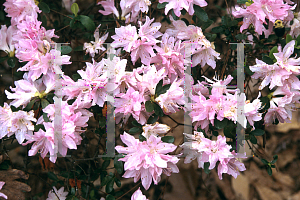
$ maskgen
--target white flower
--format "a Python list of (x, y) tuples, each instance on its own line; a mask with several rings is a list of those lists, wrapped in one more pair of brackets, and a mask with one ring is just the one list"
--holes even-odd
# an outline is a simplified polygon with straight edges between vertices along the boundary
[(0, 50), (2, 50), (6, 52), (11, 57), (15, 56), (14, 55), (15, 48), (13, 44), (11, 43), (13, 42), (12, 38), (14, 31), (15, 33), (13, 26), (10, 26), (8, 29), (5, 24), (1, 26), (0, 35)]
[(64, 192), (64, 187), (62, 187), (58, 190), (57, 191), (56, 187), (53, 187), (53, 188), (55, 192), (54, 194), (52, 189), (50, 192), (49, 190), (48, 198), (45, 200), (66, 200), (66, 198), (68, 194), (68, 192)]
[(105, 51), (105, 47), (103, 47), (103, 43), (104, 43), (108, 36), (108, 33), (103, 36), (100, 39), (99, 36), (99, 27), (102, 25), (100, 24), (96, 29), (94, 33), (94, 35), (95, 41), (91, 41), (90, 43), (84, 43), (84, 51), (85, 49), (87, 54), (88, 52), (93, 58), (95, 55), (95, 53), (99, 54), (99, 50)]
[(160, 133), (161, 134), (167, 133), (170, 129), (170, 127), (164, 124), (159, 124), (157, 121), (154, 125), (146, 124), (147, 125), (143, 126), (143, 130), (144, 132), (142, 134), (144, 137), (148, 139), (151, 135), (153, 135), (157, 137)]

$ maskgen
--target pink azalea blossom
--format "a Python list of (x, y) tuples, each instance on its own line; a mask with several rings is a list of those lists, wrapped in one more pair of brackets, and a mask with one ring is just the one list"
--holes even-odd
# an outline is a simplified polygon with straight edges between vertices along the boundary
[[(5, 194), (0, 192), (0, 197), (5, 198), (3, 199), (8, 199), (8, 198)], [(6, 182), (0, 181), (0, 190), (1, 190), (5, 183)]]
[(11, 21), (12, 25), (15, 25), (21, 21), (27, 16), (31, 16), (37, 18), (37, 13), (41, 13), (41, 9), (40, 11), (37, 5), (36, 5), (34, 0), (8, 0), (3, 4), (5, 8), (4, 11), (9, 14), (7, 14), (7, 17), (11, 17)]
[(137, 31), (135, 26), (131, 26), (130, 24), (126, 26), (121, 26), (120, 28), (116, 28), (115, 31), (116, 35), (111, 36), (111, 38), (115, 40), (115, 41), (112, 42), (112, 47), (116, 48), (120, 47), (124, 47), (124, 50), (128, 52), (130, 52), (133, 45), (137, 42), (138, 38), (138, 36)]
[(142, 184), (146, 190), (148, 190), (153, 180), (154, 184), (158, 184), (161, 178), (161, 174), (164, 173), (168, 176), (170, 176), (171, 172), (178, 173), (179, 171), (176, 164), (179, 160), (176, 156), (165, 154), (174, 151), (177, 147), (172, 144), (162, 142), (160, 137), (156, 137), (151, 134), (150, 138), (146, 141), (141, 142), (125, 132), (120, 136), (122, 140), (128, 147), (116, 146), (115, 148), (119, 153), (123, 153), (127, 154), (124, 158), (120, 158), (119, 161), (124, 161), (125, 163), (124, 168), (126, 172), (124, 173), (123, 177), (128, 178), (134, 177), (134, 182), (137, 182), (141, 177)]
[(10, 132), (10, 128), (12, 127), (12, 120), (13, 113), (9, 105), (5, 102), (3, 107), (0, 106), (0, 138), (2, 138), (7, 135), (8, 132)]
[(187, 0), (180, 0), (182, 1), (174, 0), (159, 0), (159, 3), (169, 2), (168, 3), (165, 8), (165, 15), (167, 15), (170, 10), (173, 9), (176, 16), (179, 17), (180, 17), (181, 13), (180, 11), (183, 9), (186, 9), (184, 10), (189, 11), (189, 1)]
[(131, 8), (129, 9), (133, 10), (130, 12), (134, 12), (138, 13), (140, 11), (144, 13), (145, 12), (147, 13), (149, 9), (147, 8), (151, 5), (151, 1), (149, 0), (121, 0), (120, 5), (122, 9), (128, 8), (127, 9)]
[(102, 5), (104, 9), (104, 12), (103, 10), (99, 10), (100, 13), (104, 15), (108, 15), (113, 14), (118, 18), (119, 18), (119, 13), (117, 9), (114, 4), (114, 0), (104, 0), (106, 1), (102, 1), (98, 2), (98, 5)]
[[(61, 187), (58, 191), (55, 186), (54, 188), (53, 186), (53, 190), (50, 190), (48, 194), (48, 198), (45, 200), (66, 200), (68, 193), (69, 192), (64, 192), (64, 187)], [(54, 193), (53, 191), (54, 189)]]
[(143, 126), (143, 131), (142, 135), (147, 139), (150, 138), (151, 135), (156, 136), (156, 137), (160, 135), (165, 134), (170, 130), (170, 127), (164, 124), (160, 124), (157, 122), (153, 125), (145, 124), (147, 125)]
[(148, 200), (145, 195), (143, 195), (140, 189), (140, 188), (139, 186), (138, 190), (135, 191), (131, 197), (131, 200)]
[(7, 29), (6, 25), (1, 25), (0, 36), (0, 50), (2, 50), (6, 52), (10, 57), (13, 57), (15, 52), (15, 47), (13, 43), (13, 35), (14, 35), (16, 31), (14, 26), (9, 26)]
[(158, 22), (152, 23), (154, 20), (154, 18), (150, 20), (150, 19), (147, 15), (146, 17), (146, 21), (142, 26), (142, 22), (140, 20), (139, 23), (140, 27), (139, 32), (139, 36), (141, 39), (142, 40), (146, 39), (146, 41), (155, 43), (159, 42), (159, 41), (155, 39), (163, 35), (162, 34), (159, 30), (161, 27), (161, 23)]
[(84, 45), (83, 49), (87, 51), (85, 52), (88, 53), (93, 57), (95, 56), (95, 53), (98, 54), (100, 50), (103, 51), (105, 50), (105, 47), (103, 47), (103, 43), (104, 43), (108, 36), (108, 33), (104, 35), (100, 38), (99, 37), (99, 27), (102, 25), (100, 24), (96, 29), (94, 33), (94, 35), (95, 41), (91, 41), (90, 43), (84, 43)]

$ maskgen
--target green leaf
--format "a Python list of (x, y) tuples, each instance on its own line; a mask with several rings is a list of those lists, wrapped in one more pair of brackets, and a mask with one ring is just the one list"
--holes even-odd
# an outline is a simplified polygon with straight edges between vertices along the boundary
[(261, 159), (261, 161), (264, 165), (268, 165), (269, 162), (265, 159)]
[(139, 136), (139, 140), (140, 142), (147, 141), (147, 140), (141, 133)]
[(155, 113), (153, 114), (148, 118), (147, 123), (148, 124), (152, 124), (156, 122), (158, 118), (158, 114), (157, 116)]
[(270, 176), (272, 175), (272, 168), (271, 167), (267, 167), (267, 171)]
[(288, 34), (286, 36), (286, 44), (287, 44), (291, 41), (293, 40), (292, 36)]
[(77, 46), (77, 47), (72, 50), (74, 51), (83, 51), (83, 46)]
[(139, 133), (143, 131), (142, 128), (138, 127), (134, 127), (130, 129), (129, 132), (130, 133)]
[(269, 57), (273, 60), (275, 59), (275, 55), (274, 57), (273, 53), (278, 53), (278, 48), (279, 47), (275, 46), (270, 50)]
[(123, 162), (122, 161), (118, 161), (118, 159), (120, 158), (116, 157), (114, 159), (114, 167), (119, 174), (122, 174), (123, 172)]
[(155, 114), (159, 116), (163, 116), (163, 112), (160, 106), (156, 104), (154, 104), (154, 108)]
[(7, 64), (12, 68), (16, 67), (15, 66), (15, 62), (16, 63), (15, 57), (9, 57), (7, 61)]
[[(163, 81), (163, 80), (162, 78), (156, 86), (155, 90), (155, 94), (156, 94), (162, 89)], [(159, 95), (157, 95), (157, 96), (158, 96)]]
[(250, 66), (245, 66), (245, 72), (249, 75), (251, 76), (255, 73), (251, 71), (249, 67)]
[(240, 4), (244, 4), (249, 1), (247, 0), (237, 0), (237, 3)]
[(1, 63), (8, 59), (8, 56), (4, 56), (6, 57), (1, 57), (0, 59), (0, 63)]
[(32, 99), (34, 100), (31, 100), (23, 110), (28, 112), (29, 111), (32, 109), (34, 102), (35, 104), (36, 99)]
[(247, 35), (243, 34), (239, 34), (235, 35), (235, 38), (238, 40), (245, 40), (247, 37)]
[(88, 31), (95, 31), (95, 25), (92, 19), (87, 16), (82, 15), (78, 15), (76, 18), (83, 24)]
[(115, 197), (109, 194), (106, 196), (106, 200), (115, 200)]
[(250, 134), (252, 134), (256, 136), (260, 136), (264, 134), (266, 132), (264, 130), (260, 129), (256, 129), (250, 132)]
[(50, 8), (49, 7), (46, 3), (42, 2), (39, 2), (38, 6), (40, 9), (41, 10), (43, 11), (41, 12), (48, 13), (50, 12)]
[(221, 121), (220, 121), (215, 118), (214, 123), (215, 128), (217, 129), (221, 129), (225, 128), (228, 122), (228, 119), (225, 118)]
[(149, 100), (147, 102), (146, 100), (145, 107), (147, 112), (152, 112), (154, 109), (154, 103)]
[(115, 182), (118, 187), (121, 187), (121, 181), (117, 178), (115, 178)]
[(174, 12), (174, 9), (172, 9), (171, 12), (171, 14), (174, 20), (178, 20), (180, 18), (176, 16)]
[(48, 172), (47, 174), (48, 178), (52, 179), (50, 180), (58, 181), (59, 180), (56, 175), (52, 172)]
[(47, 115), (47, 113), (43, 113), (43, 118), (45, 122), (50, 122), (50, 120)]
[(73, 74), (72, 77), (73, 80), (76, 81), (82, 77), (80, 75), (76, 73), (77, 74)]
[(9, 169), (9, 167), (10, 161), (8, 160), (4, 160), (0, 165), (0, 170), (5, 170)]
[(257, 144), (257, 140), (255, 136), (251, 134), (250, 135), (250, 142), (254, 144)]
[(40, 124), (38, 124), (34, 126), (34, 130), (35, 132), (40, 131), (38, 130), (42, 128), (42, 130), (46, 131), (45, 130), (45, 129), (44, 125)]
[(77, 3), (73, 3), (71, 6), (71, 10), (72, 12), (75, 16), (76, 18), (77, 16), (77, 14), (79, 10), (78, 4)]
[(69, 46), (61, 46), (61, 53), (62, 55), (69, 54), (72, 50), (73, 49)]
[[(218, 131), (212, 131), (212, 134), (217, 137), (219, 135)], [(225, 134), (225, 133), (223, 134), (227, 137)], [(225, 129), (224, 128), (224, 130), (225, 130)]]
[(156, 95), (158, 96), (167, 92), (168, 89), (170, 88), (171, 84), (169, 84), (162, 86), (162, 88), (161, 89), (157, 91)]
[(71, 190), (70, 194), (71, 192), (71, 195), (75, 195), (76, 191), (74, 187), (72, 187)]
[(220, 26), (212, 28), (211, 32), (212, 31), (214, 33), (220, 33), (224, 31), (222, 30), (224, 30), (222, 26)]
[(205, 162), (204, 165), (204, 172), (207, 174), (209, 174), (210, 170), (209, 169), (210, 163), (209, 162)]
[(194, 5), (194, 8), (196, 16), (200, 19), (205, 22), (208, 20), (208, 16), (206, 12), (199, 6), (198, 5)]
[(141, 127), (141, 128), (144, 127), (135, 120), (133, 120), (132, 123), (134, 126)]
[(274, 155), (273, 158), (275, 159), (270, 162), (272, 164), (274, 164), (278, 159), (278, 155)]
[(296, 38), (297, 44), (300, 44), (300, 35)]
[(231, 120), (229, 123), (230, 123), (229, 125), (225, 126), (223, 131), (225, 136), (229, 138), (235, 138), (236, 136), (236, 128), (235, 124), (231, 124)]
[(42, 26), (46, 27), (47, 25), (47, 19), (45, 15), (42, 15), (41, 22), (42, 22)]
[(165, 2), (163, 3), (158, 3), (157, 8), (157, 9), (161, 9), (165, 8), (165, 7), (168, 3), (169, 2)]
[(106, 193), (111, 193), (113, 191), (114, 179), (113, 177), (107, 184), (105, 189), (106, 191)]
[(101, 169), (104, 170), (110, 165), (110, 160), (105, 160), (102, 164)]
[(41, 104), (43, 109), (49, 105), (49, 103), (46, 99), (42, 99), (41, 102)]
[(161, 138), (162, 141), (168, 143), (173, 143), (175, 139), (174, 138), (173, 136), (165, 136)]
[(263, 56), (262, 59), (264, 62), (270, 65), (274, 64), (273, 60), (269, 57), (267, 56)]

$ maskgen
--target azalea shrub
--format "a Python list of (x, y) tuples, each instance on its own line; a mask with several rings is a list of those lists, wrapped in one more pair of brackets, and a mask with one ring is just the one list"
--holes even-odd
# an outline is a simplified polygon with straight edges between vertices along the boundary
[[(6, 145), (14, 142), (27, 149), (23, 171), (39, 178), (39, 174), (30, 170), (30, 163), (38, 159), (47, 174), (46, 180), (48, 199), (119, 199), (144, 200), (151, 198), (142, 192), (160, 183), (162, 179), (180, 171), (178, 164), (181, 158), (185, 164), (195, 162), (206, 174), (215, 169), (220, 180), (226, 173), (236, 178), (243, 171), (247, 170), (243, 162), (248, 155), (243, 150), (247, 144), (255, 156), (260, 158), (270, 176), (278, 158), (276, 154), (271, 161), (259, 157), (254, 150), (258, 144), (257, 137), (263, 137), (266, 143), (265, 125), (290, 122), (300, 100), (300, 60), (299, 56), (300, 33), (299, 14), (294, 12), (296, 4), (289, 0), (242, 0), (229, 4), (225, 1), (224, 7), (209, 5), (207, 0), (108, 0), (92, 1), (85, 5), (75, 1), (25, 0), (6, 0), (1, 8), (0, 17), (2, 23), (0, 32), (1, 68), (11, 70), (13, 83), (5, 89), (5, 97), (1, 98), (0, 121), (1, 155), (9, 155)], [(176, 142), (171, 134), (177, 126), (189, 127), (191, 132), (180, 132), (181, 143)], [(285, 36), (279, 36), (273, 28), (277, 19), (284, 24)], [(123, 178), (132, 179), (136, 185), (128, 190), (121, 187)], [(13, 167), (9, 161), (2, 162), (0, 168), (5, 171)], [(166, 118), (176, 123), (175, 128), (161, 122)], [(184, 113), (181, 122), (172, 118), (175, 113)], [(245, 58), (240, 68), (237, 63), (241, 54)], [(212, 7), (219, 12), (219, 17), (209, 11)], [(0, 196), (6, 199), (11, 199), (4, 191)], [(241, 86), (238, 80), (242, 75), (244, 79)], [(5, 182), (1, 181), (1, 188), (6, 188)], [(241, 53), (237, 43), (243, 44)], [(37, 200), (40, 195), (30, 193)], [(237, 136), (240, 129), (242, 138)]]

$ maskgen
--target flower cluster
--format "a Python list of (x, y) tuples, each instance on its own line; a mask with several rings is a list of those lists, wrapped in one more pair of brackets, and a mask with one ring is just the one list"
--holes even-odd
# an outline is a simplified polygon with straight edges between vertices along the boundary
[(217, 162), (219, 162), (218, 167), (218, 174), (220, 179), (222, 179), (222, 174), (225, 173), (229, 174), (235, 177), (235, 178), (239, 175), (239, 171), (244, 171), (246, 169), (243, 163), (239, 162), (236, 158), (237, 154), (233, 152), (230, 152), (231, 146), (226, 144), (226, 137), (218, 136), (216, 141), (212, 141), (204, 137), (203, 133), (194, 131), (194, 134), (185, 134), (185, 135), (189, 141), (184, 143), (180, 146), (184, 148), (184, 153), (188, 152), (184, 162), (189, 164), (192, 160), (197, 159), (199, 169), (200, 168), (204, 168), (204, 163), (209, 162), (209, 170), (213, 169), (216, 165)]
[[(264, 32), (266, 39), (270, 35), (273, 29), (273, 24), (277, 19), (281, 20), (290, 21), (293, 19), (293, 14), (292, 10), (295, 9), (296, 4), (295, 6), (288, 5), (293, 2), (290, 1), (286, 3), (282, 0), (249, 0), (246, 4), (246, 8), (241, 7), (237, 6), (235, 7), (235, 11), (232, 12), (232, 15), (237, 18), (243, 18), (243, 24), (240, 28), (241, 32), (249, 27), (251, 23), (255, 28), (255, 32), (260, 35)], [(267, 19), (269, 22), (269, 26), (267, 30), (264, 26), (264, 24), (267, 24)]]
[(160, 137), (156, 137), (151, 135), (147, 141), (140, 142), (139, 140), (128, 134), (125, 131), (124, 134), (120, 136), (122, 140), (128, 147), (116, 146), (115, 149), (120, 153), (128, 154), (124, 158), (120, 158), (119, 161), (125, 161), (124, 170), (127, 170), (122, 177), (129, 178), (133, 177), (135, 182), (141, 179), (143, 187), (148, 190), (153, 180), (156, 185), (160, 181), (162, 172), (168, 176), (170, 176), (172, 172), (177, 174), (179, 171), (176, 164), (179, 160), (176, 156), (166, 154), (174, 151), (178, 147), (168, 143), (162, 142)]

